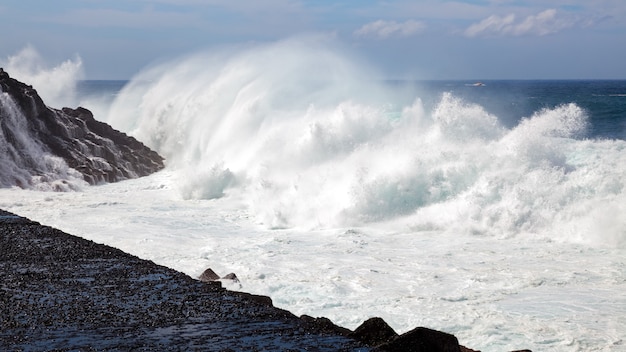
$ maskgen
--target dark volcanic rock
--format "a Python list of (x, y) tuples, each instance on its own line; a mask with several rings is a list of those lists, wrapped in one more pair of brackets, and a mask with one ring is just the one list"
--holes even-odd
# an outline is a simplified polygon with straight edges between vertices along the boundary
[(420, 352), (461, 352), (457, 338), (453, 335), (438, 331), (422, 327), (418, 327), (401, 335), (389, 342), (378, 346), (374, 351), (389, 352), (403, 352), (407, 351)]
[(235, 273), (230, 273), (221, 278), (221, 279), (226, 280), (230, 280), (234, 282), (238, 283), (240, 282), (238, 278)]
[[(482, 351), (476, 350), (474, 350), (461, 345), (460, 347), (460, 351), (463, 352), (480, 352)], [(530, 352), (529, 350), (528, 352)]]
[(381, 318), (375, 317), (367, 320), (354, 330), (354, 332), (348, 335), (348, 336), (364, 343), (369, 346), (377, 346), (391, 341), (399, 335)]
[(210, 268), (208, 268), (200, 275), (199, 280), (203, 282), (210, 282), (214, 281), (219, 280), (220, 277)]
[(269, 298), (231, 291), (196, 280), (186, 275), (138, 258), (116, 249), (79, 238), (0, 210), (0, 326), (0, 350), (13, 351), (75, 350), (156, 351), (186, 350), (237, 351), (368, 351), (367, 347), (349, 338), (317, 329), (288, 312), (272, 306)]
[(321, 317), (315, 318), (307, 315), (303, 315), (299, 318), (308, 326), (318, 331), (323, 331), (321, 332), (344, 336), (348, 336), (351, 332), (349, 329), (339, 326), (335, 324), (329, 319), (325, 317)]
[(202, 282), (181, 273), (125, 253), (120, 250), (76, 237), (7, 212), (0, 209), (0, 339), (0, 350), (14, 351), (73, 350), (116, 350), (158, 351), (181, 350), (241, 351), (368, 351), (374, 345), (376, 351), (434, 351), (449, 352), (472, 351), (461, 347), (453, 335), (420, 327), (399, 336), (380, 318), (369, 319), (353, 332), (335, 324), (327, 318), (315, 318), (305, 315), (299, 318), (287, 311), (274, 307), (269, 297), (223, 289), (218, 281)]
[(163, 168), (163, 158), (134, 138), (115, 130), (111, 126), (95, 120), (90, 111), (80, 107), (76, 109), (64, 108), (60, 110), (47, 107), (33, 88), (9, 77), (7, 73), (0, 69), (0, 142), (3, 146), (0, 155), (3, 170), (0, 170), (0, 186), (13, 186), (28, 187), (30, 182), (29, 176), (43, 176), (47, 179), (64, 178), (63, 172), (54, 162), (46, 161), (48, 155), (61, 158), (71, 169), (78, 171), (88, 183), (93, 184), (118, 181), (148, 175)]

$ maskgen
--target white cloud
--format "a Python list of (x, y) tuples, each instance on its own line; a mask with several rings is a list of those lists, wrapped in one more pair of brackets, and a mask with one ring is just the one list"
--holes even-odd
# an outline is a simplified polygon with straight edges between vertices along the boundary
[(531, 34), (540, 35), (540, 36), (555, 33), (569, 27), (573, 26), (574, 22), (566, 20), (567, 19), (557, 17), (557, 11), (554, 9), (548, 9), (534, 16), (529, 16), (521, 23), (515, 26), (515, 35)]
[(409, 20), (399, 23), (395, 21), (389, 21), (379, 20), (366, 24), (354, 32), (355, 36), (368, 37), (372, 37), (380, 39), (384, 39), (393, 36), (397, 36), (406, 37), (421, 32), (426, 26), (421, 22), (413, 20)]
[(474, 37), (479, 35), (490, 34), (495, 34), (508, 32), (512, 26), (515, 19), (515, 14), (510, 14), (505, 17), (501, 17), (496, 15), (491, 16), (478, 23), (472, 25), (465, 31), (465, 35), (470, 37)]
[(486, 36), (505, 36), (510, 35), (514, 36), (531, 35), (542, 36), (558, 32), (564, 29), (574, 26), (577, 22), (575, 19), (569, 19), (558, 15), (557, 9), (548, 9), (535, 15), (528, 16), (522, 20), (517, 22), (515, 14), (510, 14), (503, 17), (493, 15), (479, 22), (472, 25), (465, 30), (464, 34), (469, 37)]

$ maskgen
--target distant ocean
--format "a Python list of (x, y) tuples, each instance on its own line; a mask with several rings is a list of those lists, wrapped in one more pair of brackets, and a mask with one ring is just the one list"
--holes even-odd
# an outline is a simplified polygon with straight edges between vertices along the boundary
[(224, 55), (199, 54), (151, 67), (129, 81), (79, 81), (74, 102), (93, 110), (96, 117), (137, 138), (166, 157), (167, 170), (145, 178), (84, 188), (82, 192), (56, 193), (9, 189), (0, 189), (0, 207), (74, 234), (115, 247), (197, 277), (208, 266), (220, 274), (235, 272), (242, 282), (229, 288), (271, 296), (275, 305), (298, 314), (327, 317), (351, 329), (370, 317), (379, 315), (400, 333), (421, 325), (455, 334), (462, 345), (485, 351), (502, 351), (528, 348), (534, 351), (626, 351), (626, 90), (626, 81), (553, 80), (501, 81), (429, 81), (365, 79), (367, 69), (334, 52), (295, 47), (292, 42)]

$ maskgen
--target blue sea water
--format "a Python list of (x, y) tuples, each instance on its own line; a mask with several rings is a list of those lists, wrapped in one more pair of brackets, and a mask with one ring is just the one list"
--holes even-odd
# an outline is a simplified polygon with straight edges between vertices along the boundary
[[(423, 86), (431, 106), (437, 103), (442, 92), (447, 91), (464, 100), (481, 105), (489, 112), (497, 116), (499, 120), (509, 128), (513, 128), (523, 118), (527, 118), (544, 109), (552, 109), (560, 105), (573, 103), (584, 109), (588, 113), (590, 126), (584, 137), (593, 138), (626, 139), (626, 81), (622, 80), (492, 80), (479, 82), (473, 81), (448, 81), (396, 82), (398, 84)], [(477, 82), (485, 85), (475, 86)]]

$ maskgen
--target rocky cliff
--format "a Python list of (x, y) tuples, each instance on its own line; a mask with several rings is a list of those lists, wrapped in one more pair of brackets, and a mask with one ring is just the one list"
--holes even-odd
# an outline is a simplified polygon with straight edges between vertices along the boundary
[(61, 190), (75, 186), (76, 181), (81, 179), (90, 184), (113, 182), (147, 175), (164, 168), (163, 158), (134, 138), (116, 130), (105, 123), (97, 121), (89, 110), (80, 107), (76, 109), (66, 108), (59, 110), (46, 106), (34, 88), (9, 77), (8, 73), (0, 68), (0, 187), (18, 186), (24, 188), (31, 188), (47, 184), (51, 189)]

